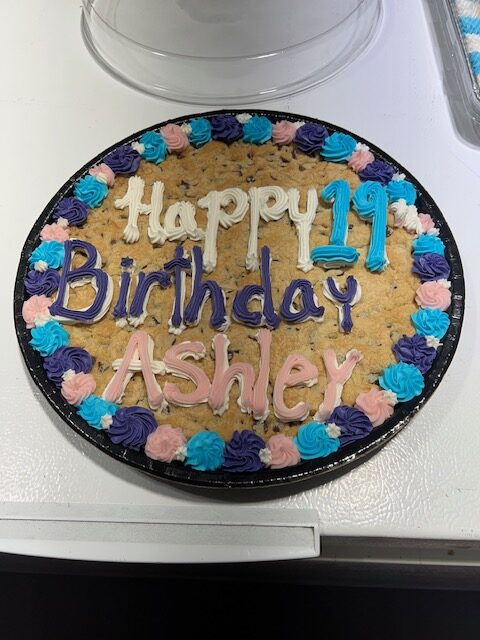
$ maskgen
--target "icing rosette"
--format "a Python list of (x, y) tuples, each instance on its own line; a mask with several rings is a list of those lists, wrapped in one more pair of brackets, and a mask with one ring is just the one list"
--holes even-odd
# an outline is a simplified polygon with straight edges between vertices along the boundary
[(155, 431), (148, 435), (145, 446), (145, 454), (152, 459), (167, 463), (169, 463), (181, 457), (181, 452), (185, 446), (187, 441), (182, 431), (179, 427), (174, 427), (168, 424), (164, 424), (157, 427)]
[(358, 175), (362, 181), (375, 181), (385, 185), (390, 182), (395, 172), (394, 168), (388, 163), (379, 159), (375, 159), (365, 167), (365, 168), (358, 172)]
[(357, 142), (352, 136), (339, 132), (335, 132), (325, 139), (321, 154), (327, 161), (338, 162), (346, 161), (351, 157), (356, 147)]
[(408, 364), (404, 362), (399, 362), (401, 363), (389, 365), (378, 379), (380, 386), (387, 391), (393, 391), (396, 395), (399, 402), (406, 402), (421, 394), (424, 388), (424, 379), (419, 369), (414, 364)]
[(288, 437), (283, 434), (275, 434), (268, 440), (267, 447), (269, 449), (271, 456), (268, 466), (273, 469), (278, 469), (296, 465), (300, 462), (300, 454), (292, 438)]
[(436, 349), (428, 345), (425, 336), (416, 334), (412, 336), (405, 336), (396, 342), (392, 347), (392, 349), (398, 361), (415, 365), (423, 375), (431, 368), (436, 356)]
[(166, 143), (169, 152), (178, 154), (185, 150), (189, 146), (189, 142), (187, 134), (182, 129), (179, 125), (171, 123), (161, 128), (160, 131)]
[(151, 410), (138, 406), (131, 406), (118, 409), (113, 416), (109, 427), (107, 433), (113, 443), (138, 451), (146, 442), (148, 435), (154, 432), (157, 427), (155, 416)]
[[(64, 247), (62, 243), (55, 241), (47, 241), (41, 243), (32, 253), (29, 258), (29, 262), (30, 268), (34, 268), (38, 271), (46, 271), (48, 268), (57, 269), (63, 265), (65, 253)], [(37, 263), (41, 263), (41, 265), (46, 265), (45, 268), (37, 266)]]
[(245, 143), (262, 144), (271, 139), (272, 135), (273, 126), (270, 120), (266, 116), (253, 115), (243, 126), (243, 139)]
[(51, 241), (64, 242), (69, 239), (69, 230), (60, 225), (56, 223), (46, 224), (42, 229), (40, 235), (42, 241)]
[(432, 336), (440, 340), (444, 337), (450, 325), (450, 319), (447, 313), (438, 309), (425, 308), (418, 311), (411, 315), (412, 322), (418, 334), (425, 336)]
[(68, 347), (62, 346), (49, 356), (44, 359), (43, 366), (46, 374), (49, 380), (58, 387), (62, 386), (63, 378), (63, 374), (67, 371), (71, 370), (77, 373), (89, 373), (93, 365), (93, 360), (90, 354), (84, 349), (76, 347)]
[(311, 122), (307, 122), (297, 129), (294, 141), (299, 150), (310, 155), (321, 152), (324, 142), (328, 135), (328, 132), (325, 126), (318, 123)]
[(115, 175), (131, 175), (137, 172), (140, 164), (141, 158), (140, 154), (128, 144), (124, 144), (106, 155), (102, 162), (111, 168)]
[(373, 386), (368, 392), (359, 394), (355, 402), (355, 408), (364, 413), (369, 419), (374, 427), (378, 427), (393, 415), (394, 410), (392, 401), (384, 391)]
[(211, 140), (212, 136), (211, 126), (209, 120), (205, 118), (195, 118), (190, 121), (189, 125), (191, 130), (189, 136), (189, 140), (192, 145), (197, 148), (202, 146)]
[(414, 205), (417, 197), (417, 193), (415, 188), (412, 183), (403, 179), (398, 180), (394, 179), (387, 184), (386, 188), (389, 202), (395, 202), (401, 199), (405, 200), (407, 205)]
[(348, 167), (356, 173), (358, 173), (364, 169), (368, 165), (373, 162), (375, 158), (373, 154), (366, 145), (357, 142), (356, 148), (350, 157), (348, 161)]
[(49, 298), (44, 295), (34, 295), (23, 303), (22, 310), (22, 316), (28, 329), (33, 328), (38, 322), (43, 323), (46, 318), (50, 318), (49, 308), (52, 302)]
[(434, 222), (430, 215), (431, 214), (419, 213), (418, 215), (420, 223), (422, 228), (422, 232), (426, 234), (433, 232), (435, 228)]
[(289, 144), (294, 140), (297, 130), (297, 126), (292, 122), (286, 120), (282, 120), (274, 124), (272, 130), (272, 140), (274, 144), (281, 145), (285, 145)]
[(225, 443), (217, 433), (209, 431), (197, 432), (188, 442), (185, 463), (197, 470), (202, 471), (214, 470), (218, 469), (223, 465), (224, 459), (224, 453)]
[(264, 466), (259, 456), (259, 452), (265, 447), (265, 443), (255, 432), (248, 430), (243, 430), (240, 432), (235, 430), (231, 439), (225, 444), (223, 468), (231, 472), (252, 472), (260, 470)]
[(92, 394), (80, 403), (77, 409), (78, 414), (91, 426), (97, 429), (101, 429), (103, 427), (102, 420), (106, 416), (113, 416), (118, 409), (117, 405)]
[(210, 120), (212, 138), (215, 140), (227, 143), (231, 143), (242, 138), (243, 134), (243, 128), (240, 122), (232, 115), (215, 115)]
[(422, 234), (412, 242), (413, 255), (416, 257), (426, 254), (434, 253), (439, 255), (444, 256), (445, 250), (445, 246), (443, 242), (439, 237), (432, 235)]
[(159, 164), (165, 160), (168, 151), (166, 143), (162, 135), (155, 131), (150, 131), (145, 133), (139, 138), (139, 142), (143, 147), (142, 157), (147, 161), (152, 163)]
[(74, 196), (91, 208), (98, 207), (104, 200), (108, 193), (108, 186), (91, 175), (86, 175), (77, 181), (74, 186)]
[(89, 210), (86, 203), (74, 197), (65, 197), (56, 206), (52, 214), (53, 219), (57, 221), (60, 217), (68, 221), (69, 226), (82, 226), (87, 220)]
[(76, 373), (72, 371), (70, 376), (66, 371), (61, 387), (61, 394), (69, 404), (76, 406), (80, 405), (83, 401), (95, 391), (96, 385), (95, 380), (91, 374), (82, 372)]
[(339, 440), (341, 447), (362, 438), (366, 437), (371, 431), (373, 427), (372, 423), (367, 415), (357, 408), (349, 406), (342, 405), (335, 408), (328, 420), (329, 424), (334, 423), (340, 430)]
[(332, 437), (328, 434), (326, 423), (313, 421), (300, 427), (294, 439), (294, 443), (297, 448), (300, 455), (301, 459), (306, 460), (314, 459), (320, 457), (325, 457), (338, 450), (340, 443), (338, 438)]
[(29, 342), (33, 349), (39, 352), (40, 355), (44, 357), (50, 355), (59, 348), (68, 344), (69, 339), (69, 335), (65, 329), (56, 321), (50, 320), (43, 325), (36, 327), (31, 330), (31, 334), (32, 338)]
[(89, 174), (99, 181), (104, 183), (109, 187), (113, 187), (115, 180), (115, 175), (111, 168), (105, 163), (103, 163), (94, 166), (89, 170)]
[(425, 308), (437, 308), (444, 311), (451, 305), (451, 300), (450, 283), (446, 280), (439, 280), (437, 281), (430, 281), (422, 283), (416, 292), (415, 300), (418, 306)]
[(60, 274), (55, 269), (48, 269), (45, 271), (41, 272), (33, 270), (29, 271), (26, 277), (24, 284), (26, 290), (29, 295), (44, 295), (49, 296), (53, 294), (58, 288), (60, 278)]
[(450, 275), (450, 267), (446, 259), (441, 255), (437, 253), (426, 253), (415, 258), (412, 269), (412, 272), (419, 276), (423, 282), (428, 281), (442, 279), (448, 279)]

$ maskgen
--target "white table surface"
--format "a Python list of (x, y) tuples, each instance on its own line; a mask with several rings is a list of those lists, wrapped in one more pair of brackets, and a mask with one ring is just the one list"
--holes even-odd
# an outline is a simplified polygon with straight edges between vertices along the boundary
[(71, 174), (100, 151), (130, 133), (170, 117), (203, 109), (159, 100), (134, 91), (107, 75), (88, 54), (80, 34), (80, 2), (25, 0), (19, 3), (2, 3), (0, 13), (2, 58), (0, 107), (3, 179), (0, 206), (4, 312), (1, 322), (2, 367), (0, 373), (0, 551), (88, 559), (180, 562), (273, 559), (319, 555), (317, 534), (341, 540), (346, 535), (362, 541), (381, 536), (408, 540), (431, 539), (462, 541), (480, 539), (480, 428), (478, 316), (479, 278), (475, 276), (480, 208), (480, 149), (462, 142), (453, 129), (425, 6), (418, 0), (388, 0), (381, 31), (370, 49), (338, 76), (308, 93), (269, 103), (264, 106), (315, 116), (347, 128), (379, 146), (411, 171), (432, 195), (450, 224), (463, 257), (467, 290), (465, 322), (458, 351), (437, 392), (408, 426), (373, 458), (337, 480), (284, 498), (238, 505), (194, 495), (148, 477), (104, 455), (67, 427), (56, 415), (29, 378), (16, 341), (11, 310), (12, 291), (20, 250), (29, 230), (49, 199)]

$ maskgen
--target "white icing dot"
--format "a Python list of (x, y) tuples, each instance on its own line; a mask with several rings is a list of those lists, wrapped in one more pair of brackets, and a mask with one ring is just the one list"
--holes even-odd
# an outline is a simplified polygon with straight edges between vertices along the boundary
[(439, 236), (439, 229), (438, 229), (435, 227), (434, 227), (430, 229), (426, 232), (426, 235), (435, 236)]
[(398, 402), (397, 394), (394, 392), (390, 390), (384, 390), (383, 393), (385, 399), (391, 406), (395, 406)]
[(102, 428), (104, 429), (108, 429), (111, 425), (113, 421), (113, 419), (111, 415), (110, 414), (106, 414), (101, 417), (100, 423)]
[(186, 445), (182, 445), (177, 449), (175, 453), (174, 458), (179, 461), (182, 462), (186, 459), (187, 453), (187, 449)]
[(332, 438), (338, 438), (341, 434), (341, 430), (339, 426), (334, 423), (329, 423), (326, 428), (326, 433)]
[(181, 128), (184, 133), (188, 136), (192, 133), (192, 129), (191, 125), (187, 123), (183, 123), (180, 128)]
[(131, 147), (141, 155), (145, 152), (145, 145), (141, 143), (136, 141), (131, 144)]
[(65, 381), (69, 380), (75, 376), (76, 374), (76, 373), (73, 369), (69, 369), (63, 373), (62, 378)]
[(108, 181), (107, 175), (102, 172), (98, 172), (94, 177), (97, 181), (106, 185), (107, 185)]
[(447, 289), (450, 289), (451, 287), (451, 282), (445, 279), (439, 279), (437, 282), (443, 287)]
[(397, 173), (394, 174), (392, 178), (393, 181), (398, 181), (405, 180), (405, 174), (397, 172)]
[(267, 447), (262, 449), (259, 452), (259, 457), (262, 463), (268, 466), (271, 463), (272, 459), (272, 454), (270, 450)]
[(432, 336), (426, 336), (426, 342), (427, 346), (432, 347), (436, 349), (438, 349), (442, 344), (436, 337)]
[(38, 260), (38, 261), (34, 263), (34, 270), (38, 271), (39, 272), (43, 272), (47, 271), (48, 267), (48, 263), (42, 260)]
[(49, 312), (45, 312), (47, 313), (39, 313), (35, 316), (34, 320), (35, 326), (40, 327), (38, 326), (43, 326), (52, 319), (52, 317)]
[(57, 225), (65, 229), (69, 226), (68, 220), (66, 218), (60, 217), (57, 220)]
[(294, 123), (294, 127), (295, 125), (296, 129), (298, 129), (306, 123), (303, 121), (298, 121)]
[(370, 150), (369, 146), (363, 143), (357, 142), (356, 146), (355, 147), (355, 151), (364, 151), (366, 152)]
[(248, 122), (252, 117), (251, 114), (245, 113), (241, 113), (236, 116), (237, 121), (242, 124), (244, 124)]

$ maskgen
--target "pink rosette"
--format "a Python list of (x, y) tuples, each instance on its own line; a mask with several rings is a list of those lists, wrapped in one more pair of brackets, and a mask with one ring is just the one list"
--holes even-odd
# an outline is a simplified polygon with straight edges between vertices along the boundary
[(51, 241), (64, 242), (69, 239), (69, 230), (56, 223), (51, 224), (47, 224), (43, 227), (41, 231), (40, 236), (43, 241)]
[(24, 302), (22, 308), (22, 315), (28, 329), (30, 329), (36, 326), (35, 321), (38, 317), (50, 317), (49, 308), (53, 302), (46, 295), (34, 295)]
[(61, 394), (69, 404), (77, 406), (95, 391), (96, 385), (95, 380), (91, 374), (82, 372), (78, 372), (66, 377), (62, 383), (61, 390)]
[(186, 439), (181, 429), (177, 427), (173, 427), (167, 423), (163, 425), (158, 426), (156, 430), (148, 436), (145, 446), (145, 454), (154, 460), (158, 460), (164, 462), (171, 463), (176, 457), (178, 450), (186, 445)]
[(367, 165), (374, 161), (374, 156), (371, 151), (363, 149), (359, 149), (354, 151), (348, 161), (348, 167), (357, 173), (365, 169)]
[(294, 466), (300, 462), (300, 454), (292, 438), (288, 437), (283, 434), (275, 434), (268, 440), (267, 447), (271, 453), (271, 461), (268, 466), (273, 469), (278, 469), (290, 466)]
[(295, 136), (297, 129), (296, 125), (294, 123), (284, 120), (282, 120), (273, 125), (272, 132), (272, 139), (273, 143), (279, 145), (283, 145), (290, 144), (293, 140)]
[(360, 393), (355, 402), (355, 408), (361, 411), (369, 418), (372, 423), (373, 427), (380, 426), (388, 418), (393, 414), (394, 409), (382, 390), (373, 387), (366, 393)]
[(427, 233), (432, 230), (434, 229), (434, 223), (430, 215), (431, 214), (419, 213), (418, 216), (419, 221), (421, 225), (422, 231), (423, 233)]
[(100, 165), (96, 165), (89, 170), (89, 174), (94, 177), (105, 183), (109, 187), (113, 187), (115, 180), (115, 175), (112, 169), (105, 163), (101, 163)]
[(175, 124), (168, 124), (161, 128), (160, 131), (167, 145), (168, 151), (171, 153), (180, 153), (188, 147), (189, 143), (188, 137), (181, 127)]
[(444, 281), (431, 281), (425, 282), (419, 286), (416, 292), (415, 300), (418, 306), (422, 308), (437, 308), (444, 312), (451, 305), (451, 293), (448, 287), (447, 281), (443, 280)]

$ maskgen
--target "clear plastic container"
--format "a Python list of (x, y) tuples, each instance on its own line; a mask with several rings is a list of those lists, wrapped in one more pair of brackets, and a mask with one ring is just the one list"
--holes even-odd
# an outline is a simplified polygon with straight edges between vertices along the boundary
[(357, 58), (372, 40), (380, 24), (382, 13), (382, 0), (239, 0), (83, 0), (82, 28), (86, 44), (97, 60), (112, 73), (136, 88), (161, 97), (190, 103), (214, 105), (239, 105), (292, 94), (313, 86), (331, 77)]
[(447, 96), (454, 125), (459, 135), (468, 143), (480, 147), (480, 85), (477, 77), (473, 71), (466, 40), (461, 28), (461, 20), (462, 14), (460, 10), (465, 3), (458, 0), (427, 0), (427, 5), (429, 10), (436, 39), (438, 59), (442, 70), (445, 92)]

